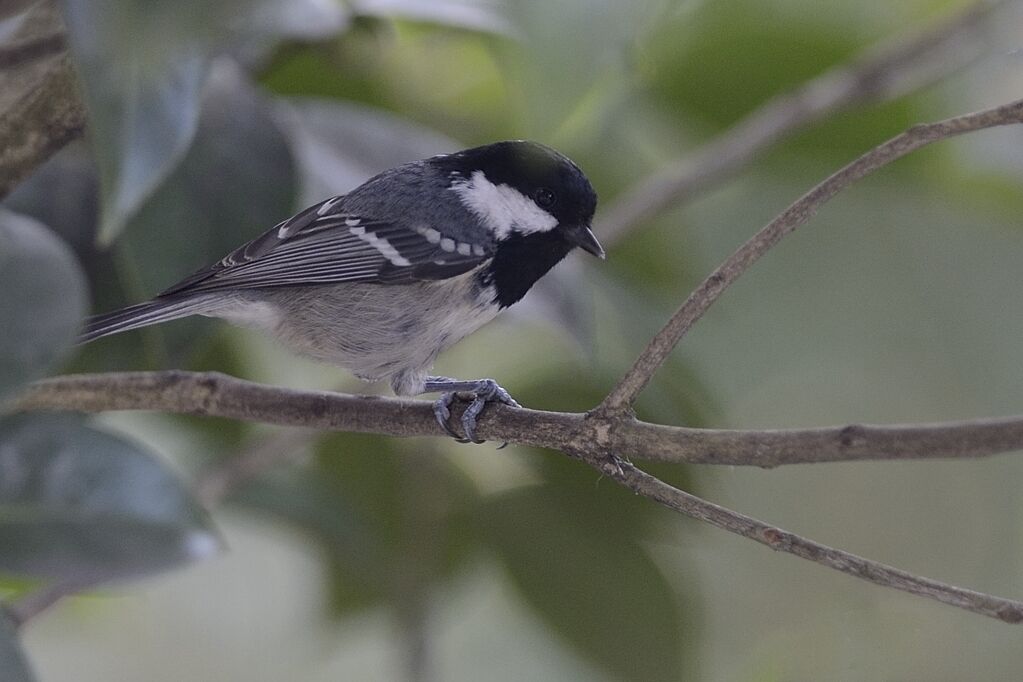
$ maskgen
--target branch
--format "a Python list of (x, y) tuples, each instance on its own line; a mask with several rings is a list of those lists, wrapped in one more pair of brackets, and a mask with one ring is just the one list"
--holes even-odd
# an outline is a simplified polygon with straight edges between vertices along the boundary
[(623, 414), (628, 411), (635, 400), (681, 339), (723, 292), (780, 240), (813, 217), (822, 205), (851, 184), (878, 169), (928, 144), (977, 130), (1023, 122), (1023, 100), (1018, 100), (1004, 105), (934, 123), (917, 125), (873, 149), (838, 171), (809, 191), (758, 232), (723, 262), (699, 285), (642, 352), (631, 368), (595, 411), (603, 415)]
[[(1009, 4), (1013, 0), (982, 0), (926, 30), (909, 36), (901, 36), (873, 48), (856, 61), (838, 66), (805, 83), (795, 90), (769, 100), (739, 122), (686, 157), (670, 164), (637, 183), (603, 213), (599, 230), (602, 242), (613, 245), (632, 228), (653, 218), (665, 210), (691, 198), (729, 177), (749, 163), (761, 152), (794, 131), (820, 121), (833, 114), (856, 105), (890, 100), (929, 84), (973, 59), (970, 50), (956, 50), (965, 35), (982, 27), (996, 8)], [(975, 45), (982, 45), (979, 35)]]
[(86, 112), (78, 91), (78, 83), (68, 55), (63, 49), (63, 27), (56, 10), (49, 2), (33, 7), (24, 23), (25, 28), (17, 43), (0, 50), (0, 66), (11, 67), (0, 70), (0, 199), (4, 198), (12, 189), (54, 153), (83, 132), (86, 121)]
[[(581, 415), (491, 406), (480, 417), (479, 432), (486, 438), (562, 450), (575, 456), (639, 494), (683, 514), (771, 547), (883, 586), (894, 588), (1012, 623), (1023, 622), (1023, 604), (934, 581), (815, 542), (713, 504), (675, 488), (642, 471), (611, 453), (626, 453), (663, 460), (768, 465), (791, 461), (836, 461), (870, 455), (888, 459), (933, 456), (967, 457), (1023, 448), (1023, 417), (942, 424), (779, 431), (720, 431), (659, 426), (632, 420), (612, 421)], [(409, 436), (442, 435), (428, 402), (294, 390), (261, 385), (218, 374), (171, 371), (68, 376), (35, 382), (15, 406), (22, 410), (72, 410), (90, 412), (130, 409), (146, 409), (249, 420), (285, 425)], [(53, 590), (27, 596), (27, 613), (38, 603), (47, 606), (70, 592), (56, 585)], [(204, 499), (212, 504), (235, 479), (235, 471), (205, 487)], [(270, 459), (268, 450), (258, 456), (257, 468)]]
[[(791, 464), (872, 460), (963, 459), (983, 457), (1023, 449), (1023, 416), (927, 424), (879, 425), (853, 425), (808, 429), (772, 430), (717, 430), (658, 425), (631, 419), (609, 421), (581, 414), (505, 408), (494, 404), (479, 417), (479, 435), (491, 441), (570, 451), (587, 451), (598, 441), (617, 453), (648, 461), (769, 467)], [(444, 436), (427, 401), (297, 390), (259, 384), (216, 373), (165, 371), (72, 375), (50, 378), (33, 383), (20, 397), (14, 409), (89, 412), (144, 410), (219, 417), (278, 425), (399, 436)], [(214, 481), (205, 495), (215, 499), (227, 481)], [(264, 459), (273, 459), (271, 447), (252, 465), (260, 469)], [(223, 473), (228, 479), (247, 476), (247, 469)]]
[(753, 540), (781, 552), (788, 553), (878, 585), (903, 591), (1014, 624), (1023, 623), (1023, 602), (1001, 598), (939, 582), (824, 545), (714, 504), (675, 488), (627, 463), (622, 465), (620, 472), (608, 474), (638, 494), (680, 513), (727, 531)]

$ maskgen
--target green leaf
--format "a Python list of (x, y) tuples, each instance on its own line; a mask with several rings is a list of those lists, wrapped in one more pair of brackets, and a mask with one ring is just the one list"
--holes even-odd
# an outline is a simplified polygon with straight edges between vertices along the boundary
[(211, 56), (240, 41), (265, 42), (269, 35), (315, 35), (323, 38), (325, 30), (342, 30), (348, 16), (338, 4), (315, 0), (296, 2), (281, 0), (235, 0), (210, 4), (201, 0), (110, 0), (98, 3), (87, 0), (63, 0), (64, 15), (90, 115), (89, 122), (101, 183), (101, 216), (98, 237), (101, 243), (111, 244), (129, 219), (183, 158), (198, 127), (202, 87), (209, 69)]
[(73, 417), (50, 415), (21, 415), (0, 419), (0, 548), (0, 571), (20, 575), (70, 580), (101, 581), (146, 575), (213, 554), (221, 544), (204, 511), (196, 503), (185, 486), (164, 465), (132, 443), (88, 427)]
[(266, 513), (308, 532), (324, 550), (328, 573), (329, 606), (332, 617), (346, 617), (370, 607), (382, 605), (400, 608), (413, 592), (418, 596), (450, 578), (471, 557), (476, 540), (466, 521), (478, 504), (478, 495), (468, 480), (425, 440), (402, 443), (390, 438), (352, 434), (331, 434), (318, 442), (315, 457), (307, 466), (274, 473), (236, 492), (230, 499), (252, 510)]
[(487, 541), (501, 559), (526, 600), (549, 625), (584, 656), (605, 666), (620, 678), (639, 681), (680, 680), (682, 673), (681, 613), (675, 594), (644, 548), (627, 535), (605, 530), (597, 520), (592, 521), (562, 502), (560, 491), (554, 486), (540, 486), (515, 490), (495, 498), (482, 507), (481, 520)]
[(64, 15), (90, 115), (89, 122), (102, 185), (100, 240), (108, 244), (122, 230), (123, 224), (182, 157), (197, 127), (201, 89), (206, 67), (206, 41), (208, 13), (165, 0), (114, 0), (98, 3), (81, 0), (63, 0)]
[[(661, 101), (665, 112), (688, 125), (699, 122), (709, 130), (724, 130), (769, 99), (794, 88), (852, 57), (875, 40), (864, 26), (838, 20), (820, 21), (828, 12), (785, 11), (754, 0), (723, 0), (699, 4), (690, 12), (679, 12), (658, 23), (646, 42), (642, 53), (643, 73), (639, 74), (655, 99)], [(799, 152), (842, 159), (856, 155), (919, 120), (910, 101), (902, 100), (860, 110), (853, 115), (837, 115), (795, 136), (786, 146)]]
[(41, 376), (66, 354), (73, 340), (86, 306), (85, 281), (70, 249), (44, 226), (29, 218), (0, 210), (0, 290), (7, 293), (0, 297), (0, 393), (1, 399), (26, 382)]
[(32, 673), (19, 641), (15, 625), (7, 614), (0, 608), (0, 678), (6, 682), (33, 682), (36, 678)]
[[(96, 313), (147, 299), (199, 268), (215, 262), (242, 243), (253, 238), (293, 211), (296, 179), (288, 143), (271, 114), (271, 108), (229, 59), (216, 62), (204, 92), (203, 107), (195, 142), (178, 167), (144, 203), (112, 249), (98, 249), (95, 243), (96, 225), (92, 212), (97, 202), (96, 170), (80, 148), (63, 150), (8, 198), (8, 205), (61, 228), (61, 233), (75, 248), (93, 283)], [(211, 333), (222, 327), (208, 320), (186, 320), (129, 335), (118, 335), (85, 347), (74, 368), (80, 372), (186, 364), (200, 351), (205, 351)], [(66, 199), (62, 202), (51, 201), (55, 193)]]

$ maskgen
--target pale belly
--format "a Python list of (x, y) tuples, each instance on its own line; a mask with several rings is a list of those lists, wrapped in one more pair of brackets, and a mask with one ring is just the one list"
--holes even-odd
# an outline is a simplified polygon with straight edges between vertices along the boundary
[(220, 310), (213, 314), (235, 324), (262, 329), (270, 333), (296, 353), (345, 368), (360, 378), (372, 381), (388, 379), (398, 395), (410, 395), (422, 392), (422, 383), (438, 354), (494, 318), (499, 309), (491, 303), (493, 290), (480, 288), (471, 272), (451, 279), (405, 285), (388, 285), (351, 283), (305, 287), (285, 287), (241, 292), (228, 310)]

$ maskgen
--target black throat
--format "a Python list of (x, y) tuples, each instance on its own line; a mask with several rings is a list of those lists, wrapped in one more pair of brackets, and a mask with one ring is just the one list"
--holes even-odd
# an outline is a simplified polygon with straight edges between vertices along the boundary
[(548, 232), (534, 233), (529, 235), (513, 234), (498, 244), (495, 255), (489, 266), (479, 274), (484, 285), (493, 285), (495, 289), (495, 300), (501, 308), (506, 308), (519, 301), (533, 285), (555, 265), (563, 259), (573, 247), (564, 238), (557, 229)]

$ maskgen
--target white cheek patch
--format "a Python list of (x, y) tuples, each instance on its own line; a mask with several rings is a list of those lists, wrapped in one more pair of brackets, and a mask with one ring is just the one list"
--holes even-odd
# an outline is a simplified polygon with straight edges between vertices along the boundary
[(554, 216), (541, 208), (531, 199), (507, 184), (496, 185), (488, 180), (482, 171), (475, 171), (470, 179), (452, 183), (451, 190), (457, 194), (464, 205), (477, 216), (491, 231), (497, 239), (503, 239), (514, 230), (525, 234), (550, 231), (559, 223)]

